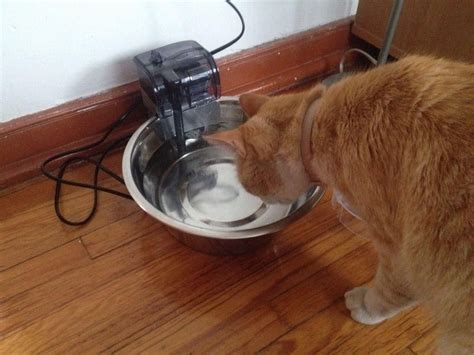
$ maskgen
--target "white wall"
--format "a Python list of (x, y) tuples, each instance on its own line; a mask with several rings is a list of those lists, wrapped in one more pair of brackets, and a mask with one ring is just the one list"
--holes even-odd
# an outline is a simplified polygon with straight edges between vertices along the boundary
[[(175, 41), (194, 39), (210, 50), (233, 38), (240, 30), (239, 20), (231, 8), (222, 0), (155, 1), (85, 0), (1, 0), (2, 34), (1, 38), (2, 58), (0, 64), (1, 78), (1, 109), (0, 122), (55, 106), (77, 98), (90, 95), (121, 84), (135, 80), (136, 74), (132, 59), (134, 55)], [(356, 12), (357, 0), (233, 0), (244, 16), (247, 26), (246, 33), (240, 41), (226, 51), (219, 53), (218, 57), (346, 17)]]

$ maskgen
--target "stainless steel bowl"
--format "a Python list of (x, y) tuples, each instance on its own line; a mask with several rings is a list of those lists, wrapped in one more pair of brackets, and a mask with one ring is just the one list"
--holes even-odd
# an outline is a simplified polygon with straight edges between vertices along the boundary
[(178, 157), (173, 131), (172, 119), (151, 119), (143, 124), (129, 140), (124, 153), (122, 166), (125, 183), (132, 197), (143, 210), (166, 225), (172, 235), (185, 244), (199, 251), (214, 254), (240, 254), (254, 249), (270, 240), (273, 233), (280, 230), (309, 211), (320, 200), (325, 190), (317, 185), (290, 205), (268, 205), (258, 198), (246, 192), (239, 182), (235, 171), (233, 151), (223, 146), (212, 146), (200, 138), (203, 133), (208, 134), (237, 127), (246, 120), (236, 98), (226, 98), (192, 111), (188, 109), (184, 117), (184, 125), (186, 133), (186, 152), (182, 157)]

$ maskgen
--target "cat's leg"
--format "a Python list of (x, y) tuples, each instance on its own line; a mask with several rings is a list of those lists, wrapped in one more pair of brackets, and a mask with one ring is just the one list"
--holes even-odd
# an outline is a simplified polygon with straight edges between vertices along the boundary
[(396, 271), (400, 271), (389, 258), (381, 258), (376, 275), (373, 281), (373, 285), (357, 287), (345, 293), (345, 301), (346, 307), (350, 310), (352, 318), (358, 322), (365, 324), (377, 324), (393, 316), (414, 303), (409, 291), (403, 278), (403, 273)]

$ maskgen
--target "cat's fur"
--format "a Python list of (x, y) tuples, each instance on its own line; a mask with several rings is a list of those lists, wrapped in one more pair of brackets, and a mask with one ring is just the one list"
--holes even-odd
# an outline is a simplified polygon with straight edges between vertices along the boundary
[(241, 105), (251, 118), (238, 129), (211, 136), (210, 141), (224, 141), (234, 146), (238, 153), (237, 163), (239, 179), (248, 191), (270, 201), (290, 201), (309, 188), (311, 179), (302, 162), (300, 146), (302, 120), (311, 103), (319, 98), (320, 106), (315, 115), (311, 139), (312, 156), (311, 169), (324, 184), (339, 191), (369, 226), (373, 242), (379, 254), (379, 266), (371, 286), (358, 287), (346, 293), (346, 305), (355, 320), (367, 324), (375, 324), (392, 316), (417, 301), (425, 302), (437, 317), (443, 337), (441, 344), (444, 353), (474, 353), (474, 66), (430, 57), (412, 56), (345, 79), (326, 89), (320, 85), (306, 92), (272, 97), (248, 94), (240, 96)]

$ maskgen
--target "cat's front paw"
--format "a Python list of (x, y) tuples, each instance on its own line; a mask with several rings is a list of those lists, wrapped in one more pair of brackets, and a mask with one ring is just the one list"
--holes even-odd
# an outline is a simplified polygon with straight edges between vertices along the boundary
[(366, 305), (366, 295), (370, 289), (365, 286), (360, 286), (362, 287), (357, 287), (345, 293), (345, 303), (346, 307), (351, 313), (351, 317), (356, 321), (363, 324), (370, 325), (376, 324), (382, 322), (387, 318), (370, 311), (370, 304), (368, 308)]

